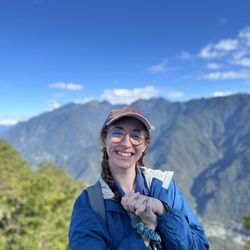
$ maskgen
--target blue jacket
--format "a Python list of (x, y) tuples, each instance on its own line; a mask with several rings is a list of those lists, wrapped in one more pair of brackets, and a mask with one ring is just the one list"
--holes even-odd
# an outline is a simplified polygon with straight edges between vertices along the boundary
[[(145, 245), (142, 237), (131, 227), (131, 220), (127, 212), (123, 209), (122, 205), (113, 199), (113, 193), (107, 184), (100, 178), (101, 186), (106, 208), (107, 222), (107, 227), (103, 222), (100, 216), (93, 211), (90, 206), (87, 193), (85, 190), (79, 195), (74, 204), (69, 231), (69, 245), (72, 250), (144, 250), (148, 249)], [(198, 250), (209, 249), (208, 243), (203, 229), (184, 197), (172, 179), (173, 172), (166, 172), (144, 168), (141, 168), (147, 186), (149, 191), (149, 195), (158, 199), (169, 206), (169, 211), (162, 215), (157, 216), (158, 221), (157, 230), (161, 237), (162, 243), (163, 250)]]

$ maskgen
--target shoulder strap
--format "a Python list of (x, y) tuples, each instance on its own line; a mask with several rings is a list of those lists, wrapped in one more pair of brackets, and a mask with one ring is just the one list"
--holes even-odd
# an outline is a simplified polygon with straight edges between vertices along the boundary
[(101, 185), (99, 181), (97, 181), (94, 185), (90, 186), (86, 189), (88, 194), (89, 200), (91, 207), (96, 213), (100, 215), (105, 225), (107, 225), (106, 212), (105, 208), (104, 199), (102, 194)]

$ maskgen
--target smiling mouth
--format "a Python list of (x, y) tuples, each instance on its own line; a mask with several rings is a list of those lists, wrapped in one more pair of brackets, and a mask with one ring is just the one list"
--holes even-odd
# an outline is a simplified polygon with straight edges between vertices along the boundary
[(134, 154), (133, 153), (127, 152), (116, 151), (116, 154), (120, 155), (118, 156), (126, 157), (130, 157)]

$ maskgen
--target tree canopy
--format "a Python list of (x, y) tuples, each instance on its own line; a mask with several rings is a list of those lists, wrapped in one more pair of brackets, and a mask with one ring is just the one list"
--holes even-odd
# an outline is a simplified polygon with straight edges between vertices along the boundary
[(29, 165), (13, 147), (0, 139), (0, 250), (30, 249), (35, 250), (45, 249), (50, 250), (59, 250), (68, 249), (67, 244), (67, 236), (73, 202), (81, 190), (85, 185), (74, 180), (62, 170), (59, 169), (49, 163), (41, 163), (35, 172)]
[[(244, 227), (247, 231), (249, 236), (250, 232), (250, 214), (248, 215), (243, 217)], [(245, 249), (248, 250), (250, 250), (250, 241), (249, 239), (246, 243)]]

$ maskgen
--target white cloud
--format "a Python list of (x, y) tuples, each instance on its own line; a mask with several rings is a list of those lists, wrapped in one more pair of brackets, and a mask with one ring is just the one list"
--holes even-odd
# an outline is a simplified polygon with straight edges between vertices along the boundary
[(0, 119), (0, 125), (11, 126), (9, 125), (14, 125), (19, 121), (17, 119)]
[(207, 66), (208, 69), (218, 69), (222, 67), (220, 64), (214, 63), (208, 63)]
[(101, 97), (106, 100), (112, 104), (128, 104), (128, 105), (137, 100), (142, 99), (149, 99), (157, 95), (159, 91), (155, 87), (151, 86), (147, 86), (143, 88), (125, 89), (107, 89), (102, 93)]
[(50, 88), (64, 89), (66, 90), (75, 91), (79, 91), (84, 89), (84, 87), (83, 86), (79, 84), (71, 83), (57, 82), (59, 83), (54, 83), (49, 85)]
[(214, 45), (210, 44), (208, 45), (200, 51), (199, 56), (200, 57), (203, 59), (213, 59), (222, 57), (226, 54), (225, 53), (224, 51), (219, 51), (214, 49)]
[(241, 30), (240, 29), (239, 35), (238, 35), (240, 39), (241, 39), (244, 44), (246, 44), (246, 46), (250, 47), (250, 26), (245, 28)]
[(231, 63), (237, 65), (245, 67), (250, 67), (250, 57), (244, 57), (240, 58), (233, 58), (231, 61)]
[(250, 67), (250, 46), (249, 48), (245, 47), (242, 47), (241, 49), (237, 51), (232, 54), (230, 59), (229, 60), (230, 64), (246, 67)]
[(209, 73), (207, 74), (202, 74), (204, 75), (200, 76), (200, 79), (217, 80), (225, 80), (242, 79), (249, 79), (250, 77), (250, 70), (249, 72), (247, 71), (218, 71), (216, 72)]
[(230, 51), (235, 50), (238, 48), (238, 41), (234, 39), (224, 39), (218, 42), (218, 43), (214, 45), (214, 48), (218, 50)]
[(216, 91), (211, 95), (214, 97), (219, 97), (228, 96), (234, 94), (232, 91), (223, 91), (225, 92), (221, 91)]
[(149, 72), (154, 73), (165, 73), (167, 70), (166, 66), (166, 62), (164, 60), (162, 63), (150, 66), (148, 69)]
[[(250, 26), (239, 31), (237, 36), (233, 38), (227, 39), (222, 39), (215, 43), (209, 44), (200, 50), (198, 56), (201, 60), (205, 60), (206, 64), (206, 68), (210, 70), (210, 72), (202, 74), (198, 79), (219, 80), (230, 80), (243, 79), (250, 80), (250, 70), (249, 72), (250, 64)], [(223, 68), (228, 70), (225, 71), (218, 71)]]
[(47, 101), (48, 106), (48, 110), (51, 111), (60, 107), (62, 105), (56, 100), (52, 99), (52, 100)]
[(238, 46), (238, 42), (237, 40), (229, 39), (224, 39), (215, 44), (210, 44), (208, 45), (200, 51), (199, 56), (200, 57), (204, 59), (216, 59), (221, 58), (228, 54), (228, 53), (232, 51), (237, 50)]
[(183, 94), (185, 93), (178, 91), (172, 90), (168, 90), (166, 94), (167, 98), (173, 99), (177, 99), (185, 95)]
[(219, 59), (223, 57), (227, 59), (232, 57), (236, 54), (242, 53), (243, 50), (245, 55), (250, 53), (250, 27), (247, 27), (239, 31), (239, 33), (237, 37), (233, 39), (222, 39), (216, 43), (210, 44), (209, 44), (200, 50), (199, 57), (207, 60), (212, 59)]
[(8, 116), (0, 116), (0, 125), (2, 125), (11, 126), (16, 124), (21, 121), (25, 121), (29, 119), (31, 117), (25, 116), (16, 116), (12, 117)]

